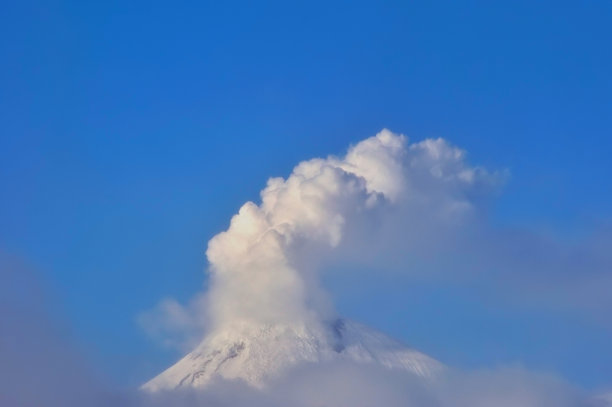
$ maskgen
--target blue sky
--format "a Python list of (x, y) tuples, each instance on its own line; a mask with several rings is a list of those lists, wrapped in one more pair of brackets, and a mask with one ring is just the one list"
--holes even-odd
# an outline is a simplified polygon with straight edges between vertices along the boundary
[[(37, 270), (57, 300), (59, 310), (85, 354), (120, 385), (138, 384), (174, 360), (179, 353), (158, 347), (136, 322), (138, 316), (166, 296), (186, 301), (206, 283), (204, 275), (206, 241), (224, 228), (243, 202), (256, 199), (268, 176), (286, 176), (299, 160), (336, 153), (386, 127), (416, 140), (441, 136), (468, 151), (470, 162), (493, 169), (509, 169), (511, 176), (490, 210), (493, 225), (551, 234), (562, 240), (578, 241), (608, 225), (612, 214), (612, 139), (612, 55), (610, 49), (612, 6), (608, 1), (499, 3), (474, 1), (303, 3), (243, 3), (85, 2), (20, 2), (0, 5), (0, 50), (3, 56), (0, 79), (0, 249), (21, 258)], [(496, 301), (475, 283), (405, 282), (401, 291), (394, 282), (364, 280), (357, 286), (339, 276), (328, 282), (340, 312), (375, 326), (450, 364), (469, 367), (518, 362), (537, 369), (550, 369), (588, 388), (609, 384), (612, 376), (611, 322), (552, 307), (525, 307), (509, 301)]]

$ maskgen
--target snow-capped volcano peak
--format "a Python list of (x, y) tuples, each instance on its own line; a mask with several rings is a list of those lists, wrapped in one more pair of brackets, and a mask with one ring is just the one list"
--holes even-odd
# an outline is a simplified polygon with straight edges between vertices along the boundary
[(184, 357), (173, 366), (143, 385), (143, 389), (150, 391), (168, 390), (193, 387), (205, 387), (213, 378), (240, 379), (255, 387), (264, 387), (268, 381), (273, 379), (291, 367), (305, 362), (310, 363), (345, 360), (363, 363), (375, 363), (391, 369), (401, 369), (426, 378), (433, 376), (443, 368), (440, 363), (421, 353), (405, 347), (387, 336), (360, 324), (344, 320), (338, 320), (319, 326), (309, 326), (304, 324), (286, 325), (257, 325), (245, 324), (218, 331), (206, 337), (196, 349)]

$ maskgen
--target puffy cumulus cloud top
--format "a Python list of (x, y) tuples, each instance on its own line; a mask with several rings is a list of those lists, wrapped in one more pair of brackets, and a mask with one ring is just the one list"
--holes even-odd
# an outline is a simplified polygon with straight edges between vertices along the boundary
[(341, 242), (345, 226), (356, 218), (383, 205), (400, 207), (417, 206), (426, 207), (437, 216), (459, 216), (472, 208), (473, 203), (470, 197), (474, 190), (495, 185), (501, 177), (466, 163), (465, 152), (442, 139), (428, 139), (418, 143), (408, 144), (407, 138), (385, 129), (373, 137), (366, 139), (351, 147), (344, 157), (317, 158), (299, 163), (287, 178), (271, 178), (261, 193), (261, 204), (246, 202), (232, 219), (228, 230), (217, 235), (210, 240), (207, 252), (213, 284), (210, 292), (209, 314), (215, 326), (242, 321), (276, 322), (299, 321), (310, 318), (320, 319), (330, 312), (328, 304), (322, 304), (314, 298), (323, 298), (315, 278), (307, 274), (311, 271), (301, 266), (293, 255), (297, 245), (316, 244), (333, 248)]

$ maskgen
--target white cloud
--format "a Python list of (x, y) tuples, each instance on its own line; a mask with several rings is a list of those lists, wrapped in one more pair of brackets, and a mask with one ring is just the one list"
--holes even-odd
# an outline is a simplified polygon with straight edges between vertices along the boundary
[(206, 326), (206, 319), (203, 311), (205, 304), (205, 300), (202, 295), (198, 295), (185, 307), (172, 298), (167, 298), (161, 301), (154, 309), (140, 314), (137, 319), (141, 327), (146, 331), (148, 335), (162, 344), (163, 346), (171, 348), (177, 348), (183, 351), (187, 351), (193, 348), (199, 341)]
[(405, 372), (347, 362), (336, 362), (324, 364), (308, 364), (297, 367), (264, 389), (254, 389), (239, 381), (229, 381), (219, 380), (205, 390), (186, 390), (150, 395), (150, 401), (157, 405), (214, 406), (254, 406), (279, 407), (283, 406), (302, 407), (330, 406), (343, 407), (361, 406), (410, 407), (574, 407), (598, 406), (595, 399), (587, 396), (581, 391), (549, 374), (529, 372), (519, 367), (513, 367), (467, 372), (451, 371), (434, 382), (421, 379)]
[(306, 161), (298, 164), (288, 178), (271, 178), (261, 193), (261, 204), (247, 202), (233, 218), (227, 231), (218, 234), (210, 240), (207, 252), (212, 282), (206, 309), (214, 327), (242, 320), (256, 320), (262, 322), (277, 322), (325, 318), (334, 312), (326, 295), (319, 286), (316, 267), (303, 259), (323, 256), (342, 243), (347, 227), (356, 236), (366, 237), (365, 230), (357, 230), (359, 224), (379, 216), (402, 215), (409, 211), (439, 221), (460, 218), (470, 212), (476, 203), (473, 196), (478, 189), (489, 188), (501, 181), (499, 176), (467, 164), (464, 152), (441, 139), (425, 141), (408, 145), (405, 137), (384, 131), (351, 147), (345, 157), (331, 157)]

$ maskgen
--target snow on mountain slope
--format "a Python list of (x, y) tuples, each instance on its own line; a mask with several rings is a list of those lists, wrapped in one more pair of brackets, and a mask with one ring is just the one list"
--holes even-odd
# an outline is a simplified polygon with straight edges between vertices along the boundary
[(264, 387), (267, 381), (279, 375), (288, 368), (302, 362), (321, 362), (337, 360), (345, 360), (363, 363), (375, 363), (391, 369), (401, 369), (425, 378), (431, 378), (443, 369), (443, 365), (428, 356), (404, 346), (383, 334), (359, 324), (344, 320), (338, 320), (333, 323), (317, 327), (302, 325), (257, 325), (247, 324), (211, 334), (193, 351), (165, 371), (142, 386), (143, 389), (151, 392), (192, 387), (205, 387), (215, 376), (227, 379), (241, 379), (255, 387)]

